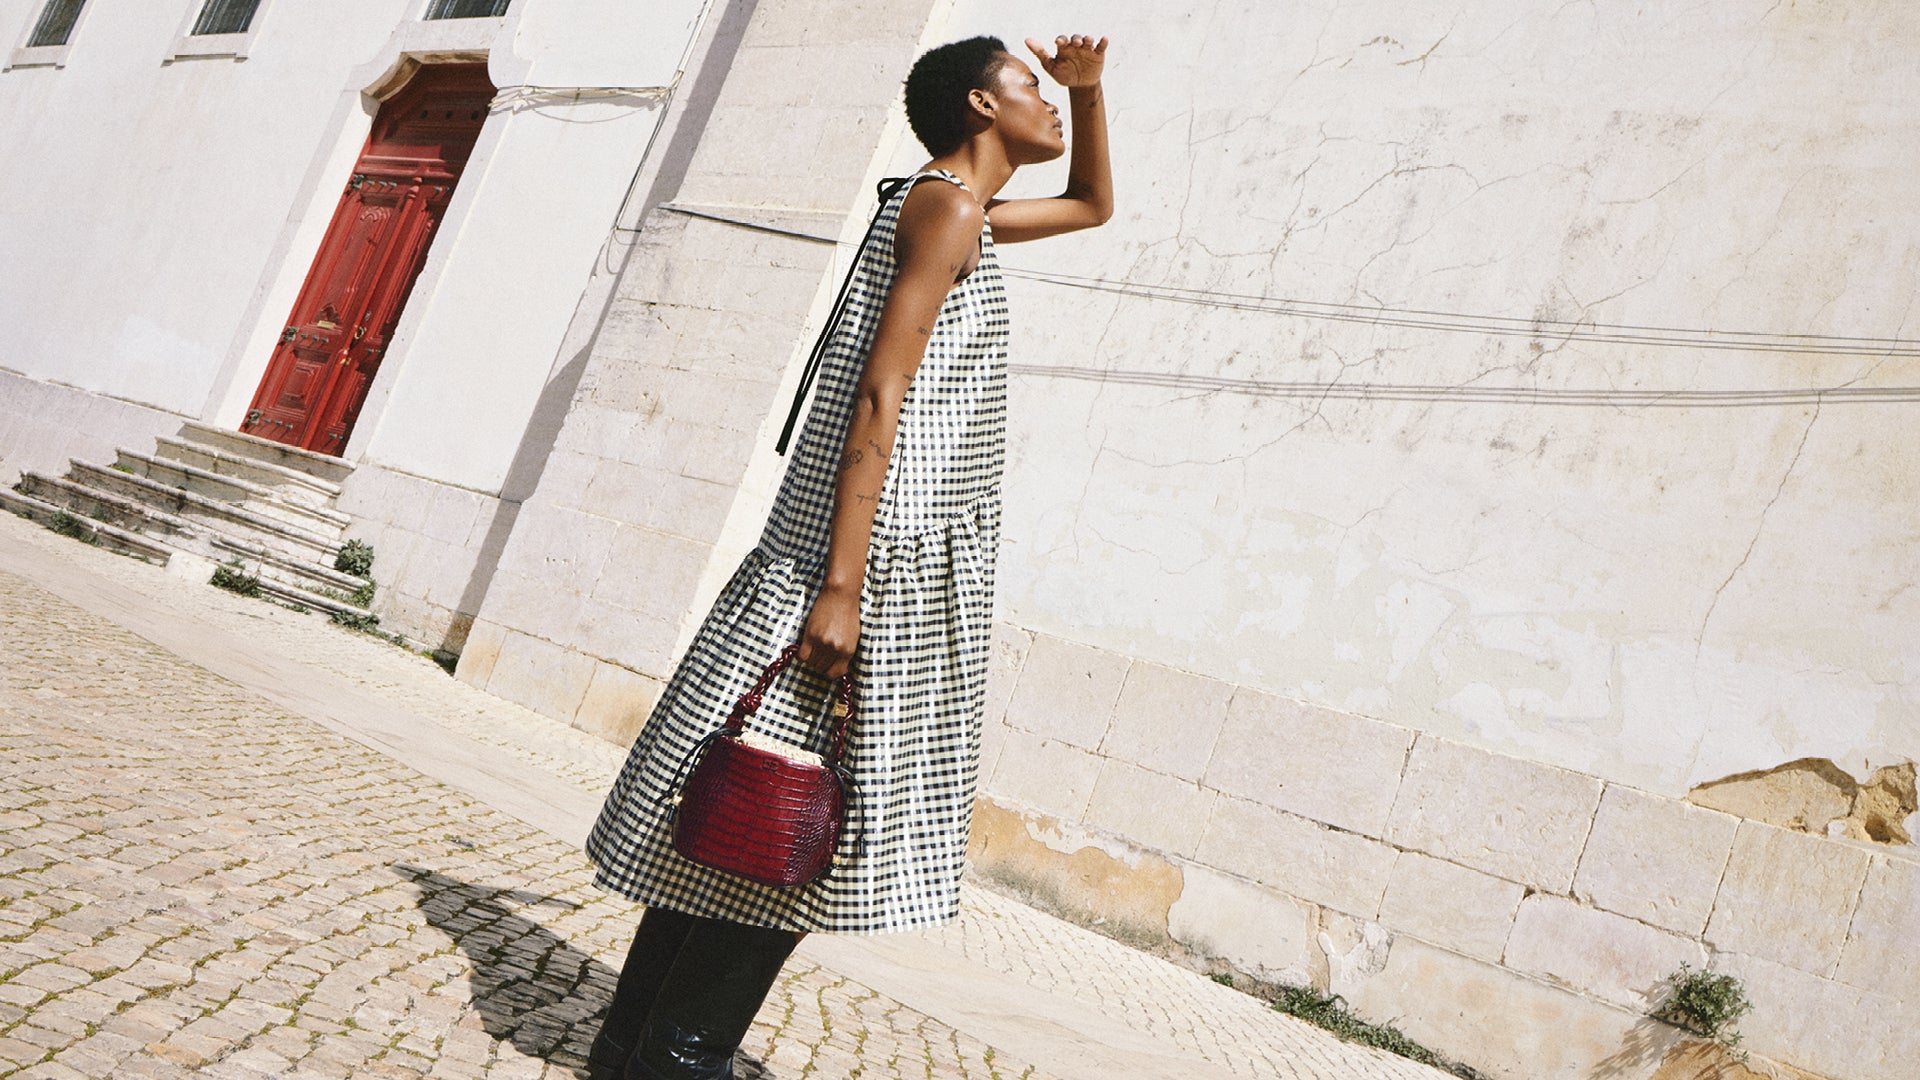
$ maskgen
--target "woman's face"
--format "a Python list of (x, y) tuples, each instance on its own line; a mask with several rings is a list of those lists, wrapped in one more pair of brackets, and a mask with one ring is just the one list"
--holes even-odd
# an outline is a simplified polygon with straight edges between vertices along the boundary
[(1001, 135), (1016, 166), (1054, 160), (1066, 151), (1063, 127), (1058, 110), (1041, 96), (1039, 79), (1026, 63), (1009, 54), (998, 71), (994, 93), (996, 106), (995, 125)]

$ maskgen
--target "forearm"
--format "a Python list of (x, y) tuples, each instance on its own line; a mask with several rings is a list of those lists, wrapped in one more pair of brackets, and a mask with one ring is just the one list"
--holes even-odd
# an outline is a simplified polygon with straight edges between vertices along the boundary
[(898, 427), (899, 400), (881, 392), (861, 392), (856, 397), (838, 470), (823, 591), (857, 595), (862, 586), (875, 517)]
[(1103, 90), (1099, 83), (1069, 89), (1069, 114), (1072, 126), (1070, 142), (1071, 148), (1066, 196), (1086, 203), (1103, 222), (1110, 218), (1114, 206)]

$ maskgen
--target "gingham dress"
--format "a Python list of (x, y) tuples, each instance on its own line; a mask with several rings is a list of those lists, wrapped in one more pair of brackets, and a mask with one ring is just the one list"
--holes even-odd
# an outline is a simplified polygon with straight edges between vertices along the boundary
[[(689, 863), (673, 852), (666, 808), (688, 749), (721, 723), (734, 702), (786, 645), (797, 640), (824, 573), (838, 464), (858, 378), (895, 275), (894, 225), (911, 183), (889, 197), (853, 274), (847, 307), (823, 357), (815, 398), (764, 533), (717, 600), (636, 742), (586, 844), (601, 886), (633, 900), (693, 914), (791, 930), (860, 933), (898, 931), (943, 921), (955, 914), (976, 786), (1005, 443), (1005, 365), (1008, 324), (1004, 289), (989, 230), (983, 227), (978, 267), (949, 293), (906, 396), (872, 535), (861, 602), (862, 628), (853, 670), (860, 711), (845, 758), (855, 777), (859, 809), (849, 822), (864, 833), (864, 851), (843, 841), (840, 863), (814, 884), (788, 890), (763, 887)], [(749, 728), (824, 753), (828, 684), (796, 663), (776, 682)], [(948, 171), (916, 175), (961, 185)]]

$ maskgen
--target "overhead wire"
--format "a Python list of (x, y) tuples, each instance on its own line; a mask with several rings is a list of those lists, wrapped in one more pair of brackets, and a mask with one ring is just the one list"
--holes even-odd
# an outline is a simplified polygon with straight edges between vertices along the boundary
[[(1057, 286), (1141, 299), (1315, 320), (1497, 337), (1544, 338), (1559, 342), (1799, 355), (1847, 356), (1900, 359), (1920, 357), (1920, 340), (1906, 338), (1752, 331), (1504, 316), (1284, 298), (1002, 267), (1006, 276)], [(1920, 403), (1920, 387), (1847, 385), (1743, 390), (1574, 388), (1268, 381), (1157, 371), (1103, 369), (1055, 365), (1009, 364), (1009, 372), (1036, 376), (1258, 396), (1411, 401), (1465, 400), (1524, 404), (1640, 407), (1759, 406), (1849, 402)], [(660, 208), (680, 215), (813, 243), (850, 246), (834, 238), (745, 220), (691, 207), (666, 204)]]

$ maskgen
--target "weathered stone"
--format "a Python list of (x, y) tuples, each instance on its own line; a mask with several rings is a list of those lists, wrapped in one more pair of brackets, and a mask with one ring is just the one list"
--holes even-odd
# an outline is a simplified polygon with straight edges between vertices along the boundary
[(1012, 726), (1087, 750), (1097, 749), (1106, 730), (1131, 661), (1125, 656), (1043, 634), (1036, 634), (1008, 706), (1007, 719)]
[(1397, 932), (1404, 932), (1469, 956), (1497, 963), (1501, 960), (1525, 887), (1416, 852), (1402, 852), (1394, 863), (1380, 911), (1380, 923)]
[(1359, 835), (1332, 829), (1310, 820), (1249, 801), (1223, 796), (1216, 802), (1214, 814), (1195, 854), (1196, 862), (1251, 879), (1297, 897), (1369, 919), (1376, 915), (1397, 853), (1391, 847)]
[(664, 688), (662, 681), (604, 661), (595, 661), (592, 676), (585, 695), (572, 720), (573, 726), (610, 742), (623, 745), (631, 743), (646, 720)]
[(1625, 1008), (1646, 1013), (1657, 1004), (1665, 979), (1685, 964), (1698, 968), (1705, 966), (1706, 951), (1696, 942), (1611, 913), (1599, 911), (1559, 897), (1536, 894), (1523, 900), (1504, 954), (1506, 967), (1544, 977)]
[(1232, 685), (1142, 661), (1129, 667), (1110, 726), (1099, 747), (1102, 753), (1166, 774), (1197, 782), (1205, 772), (1227, 714), (1227, 704), (1234, 691)]
[(1206, 772), (1206, 783), (1225, 792), (1368, 836), (1383, 837), (1414, 735), (1408, 730), (1241, 687), (1228, 705), (1226, 722)]
[(1756, 1060), (1747, 1052), (1730, 1050), (1718, 1043), (1703, 1039), (1693, 1039), (1675, 1046), (1661, 1061), (1658, 1069), (1648, 1080), (1822, 1080), (1813, 1075), (1778, 1062)]
[(1676, 1031), (1654, 1021), (1411, 938), (1395, 938), (1384, 966), (1377, 973), (1335, 977), (1330, 990), (1343, 996), (1358, 1014), (1373, 1021), (1393, 1024), (1417, 1042), (1455, 1060), (1471, 1063), (1488, 1075), (1506, 1080), (1587, 1080), (1599, 1076), (1633, 1075), (1632, 1069), (1655, 1062), (1680, 1040)]
[(1909, 1009), (1920, 1009), (1920, 862), (1900, 854), (1874, 857), (1853, 916), (1836, 979), (1854, 986), (1879, 992), (1907, 1002)]
[(1817, 835), (1842, 835), (1857, 840), (1901, 846), (1912, 842), (1904, 822), (1920, 808), (1920, 795), (1916, 795), (1916, 770), (1913, 761), (1879, 768), (1864, 784), (1826, 758), (1804, 758), (1770, 769), (1743, 773), (1694, 787), (1688, 800), (1746, 818)]
[(506, 636), (487, 685), (488, 691), (521, 704), (543, 715), (569, 722), (584, 696), (594, 672), (595, 660), (542, 639), (511, 631)]
[(1124, 761), (1107, 759), (1102, 766), (1085, 818), (1086, 825), (1113, 833), (1143, 847), (1177, 855), (1191, 855), (1198, 844), (1217, 794), (1192, 782), (1143, 769)]
[(1422, 735), (1414, 744), (1387, 830), (1388, 840), (1546, 891), (1567, 892), (1601, 794), (1601, 782), (1591, 777)]
[(1740, 952), (1825, 977), (1831, 976), (1838, 964), (1849, 921), (1858, 903), (1870, 860), (1869, 852), (1841, 842), (1750, 821), (1741, 823), (1712, 916), (1704, 934), (1716, 949)]
[(977, 800), (968, 854), (970, 866), (1041, 906), (1085, 923), (1101, 924), (1137, 945), (1158, 946), (1167, 942), (1168, 912), (1182, 894), (1183, 869), (1160, 856), (1088, 833), (1084, 828), (1052, 816), (1003, 806), (990, 799)]
[[(688, 602), (700, 585), (712, 549), (705, 544), (635, 526), (621, 525), (613, 536), (603, 570), (591, 586), (591, 595), (610, 604), (656, 619), (677, 622), (685, 616)], [(640, 666), (653, 657), (614, 656)]]
[(1912, 1080), (1914, 1063), (1920, 1060), (1920, 1027), (1912, 1023), (1912, 1002), (1810, 974), (1800, 969), (1740, 953), (1722, 953), (1715, 957), (1715, 970), (1736, 977), (1754, 1010), (1737, 1024), (1744, 1047), (1759, 1055), (1784, 1061), (1822, 1076), (1859, 1080)]
[(1910, 761), (1880, 769), (1856, 791), (1854, 801), (1848, 816), (1841, 823), (1842, 830), (1849, 838), (1898, 846), (1912, 845), (1912, 837), (1905, 824), (1920, 808), (1920, 790), (1916, 786), (1916, 764)]
[(1688, 794), (1689, 801), (1746, 819), (1760, 821), (1786, 829), (1825, 835), (1829, 821), (1845, 817), (1850, 811), (1858, 785), (1854, 778), (1825, 758), (1805, 758), (1770, 769), (1747, 772), (1697, 785)]
[(1690, 936), (1698, 936), (1706, 926), (1739, 822), (1735, 818), (1683, 802), (1611, 784), (1604, 793), (1573, 884), (1574, 895), (1598, 907)]
[(991, 654), (988, 668), (984, 714), (988, 721), (1004, 720), (1010, 700), (1033, 643), (1034, 634), (1009, 623), (997, 621), (993, 624)]
[(1312, 911), (1291, 897), (1210, 868), (1189, 864), (1184, 866), (1184, 888), (1168, 914), (1168, 930), (1173, 939), (1204, 956), (1216, 957), (1251, 975), (1269, 981), (1298, 985), (1308, 982), (1309, 952), (1312, 946)]
[(467, 634), (467, 646), (461, 650), (461, 663), (453, 671), (453, 675), (469, 686), (486, 686), (486, 680), (493, 677), (493, 663), (499, 660), (499, 649), (507, 640), (507, 628), (496, 623), (487, 623), (481, 619), (474, 619), (474, 624)]
[(734, 487), (683, 476), (666, 474), (652, 465), (635, 465), (613, 460), (600, 461), (583, 497), (586, 508), (597, 515), (659, 531), (696, 539), (718, 535), (738, 493)]
[(445, 484), (437, 484), (431, 494), (431, 503), (423, 519), (421, 531), (423, 535), (441, 543), (458, 547), (464, 547), (484, 507), (489, 507), (499, 500), (480, 493)]
[(1083, 819), (1103, 762), (1097, 756), (1079, 748), (1016, 729), (1008, 729), (993, 773), (983, 784), (984, 793), (1000, 801), (1034, 809), (1070, 822)]

